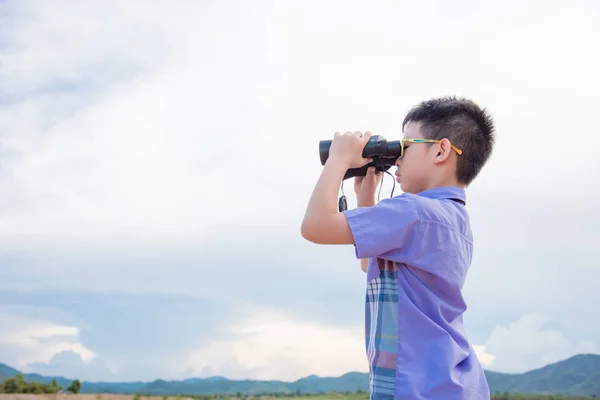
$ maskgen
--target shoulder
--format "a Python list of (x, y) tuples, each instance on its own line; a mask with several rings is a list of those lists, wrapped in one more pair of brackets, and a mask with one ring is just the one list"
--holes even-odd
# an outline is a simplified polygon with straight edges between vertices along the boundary
[(348, 210), (344, 212), (348, 220), (354, 220), (367, 219), (371, 222), (379, 222), (388, 224), (393, 222), (397, 223), (401, 221), (408, 222), (417, 222), (419, 218), (420, 200), (416, 195), (405, 193), (394, 197), (384, 199), (380, 201), (375, 205), (370, 207), (359, 207), (355, 209)]
[(419, 196), (415, 196), (415, 206), (418, 220), (420, 224), (445, 230), (450, 230), (459, 234), (469, 241), (472, 240), (470, 228), (470, 220), (465, 205), (450, 198), (431, 198)]

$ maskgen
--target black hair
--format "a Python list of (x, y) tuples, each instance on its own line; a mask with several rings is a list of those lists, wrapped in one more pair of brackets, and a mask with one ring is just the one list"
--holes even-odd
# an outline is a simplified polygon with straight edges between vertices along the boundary
[(495, 130), (492, 118), (485, 109), (480, 108), (477, 104), (470, 100), (452, 96), (432, 99), (422, 102), (410, 110), (403, 121), (402, 130), (408, 122), (421, 122), (421, 128), (424, 138), (437, 140), (446, 138), (456, 147), (462, 150), (462, 154), (457, 157), (457, 180), (466, 185), (471, 184), (491, 155), (495, 139)]

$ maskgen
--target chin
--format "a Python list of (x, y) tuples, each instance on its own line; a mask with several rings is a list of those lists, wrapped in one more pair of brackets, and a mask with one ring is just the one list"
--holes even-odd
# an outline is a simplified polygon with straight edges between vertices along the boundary
[(406, 193), (410, 193), (414, 194), (415, 193), (406, 183), (398, 182), (400, 183), (400, 187), (402, 191), (402, 192)]

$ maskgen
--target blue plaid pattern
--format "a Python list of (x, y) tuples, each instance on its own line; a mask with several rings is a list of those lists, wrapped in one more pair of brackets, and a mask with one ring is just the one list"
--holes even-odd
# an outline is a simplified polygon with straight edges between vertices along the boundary
[(368, 282), (366, 294), (365, 337), (366, 351), (370, 369), (370, 399), (377, 400), (386, 400), (394, 398), (396, 363), (398, 344), (398, 285), (397, 281), (398, 263), (377, 258), (376, 262), (380, 272), (379, 276)]

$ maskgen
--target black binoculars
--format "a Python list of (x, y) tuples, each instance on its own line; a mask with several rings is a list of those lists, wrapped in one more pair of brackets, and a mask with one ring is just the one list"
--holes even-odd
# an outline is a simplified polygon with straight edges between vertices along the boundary
[[(365, 158), (370, 158), (374, 160), (363, 167), (358, 168), (348, 169), (343, 179), (345, 180), (357, 176), (365, 176), (369, 167), (376, 166), (376, 172), (386, 171), (395, 164), (396, 160), (401, 156), (401, 141), (387, 141), (384, 136), (375, 135), (370, 137), (369, 141), (364, 148), (362, 155)], [(333, 140), (323, 140), (319, 142), (319, 151), (321, 163), (324, 166), (329, 156), (329, 149)]]

